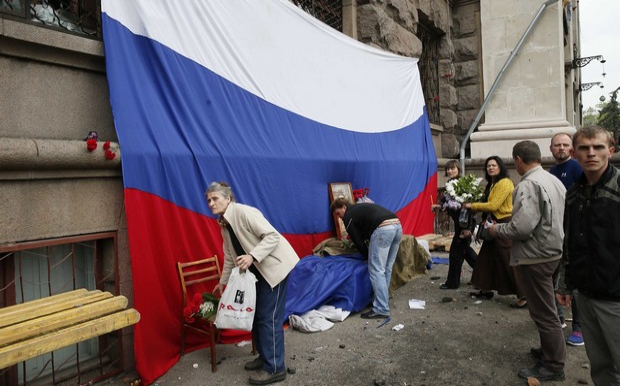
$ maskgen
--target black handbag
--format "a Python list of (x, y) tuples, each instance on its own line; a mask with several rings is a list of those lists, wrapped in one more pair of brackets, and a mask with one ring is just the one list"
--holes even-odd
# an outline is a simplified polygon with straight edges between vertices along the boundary
[(491, 214), (487, 214), (487, 215), (482, 217), (480, 224), (478, 225), (478, 229), (476, 237), (477, 240), (490, 241), (494, 239), (494, 238), (485, 227), (487, 220), (489, 220), (493, 222), (495, 222), (493, 217)]

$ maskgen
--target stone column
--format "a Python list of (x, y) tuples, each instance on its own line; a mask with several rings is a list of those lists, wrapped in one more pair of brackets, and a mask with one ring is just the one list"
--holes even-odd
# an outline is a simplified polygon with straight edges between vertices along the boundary
[(342, 0), (342, 25), (343, 33), (357, 40), (357, 5), (356, 0)]
[[(565, 77), (565, 57), (562, 0), (546, 8), (538, 23), (533, 29), (505, 73), (486, 109), (485, 121), (471, 137), (471, 158), (482, 158), (492, 155), (510, 158), (513, 144), (521, 140), (529, 139), (538, 143), (544, 154), (554, 133), (561, 132), (574, 133), (575, 129), (567, 117), (572, 116), (573, 112), (567, 112)], [(484, 92), (486, 96), (498, 74), (543, 3), (541, 0), (481, 0), (482, 47)]]

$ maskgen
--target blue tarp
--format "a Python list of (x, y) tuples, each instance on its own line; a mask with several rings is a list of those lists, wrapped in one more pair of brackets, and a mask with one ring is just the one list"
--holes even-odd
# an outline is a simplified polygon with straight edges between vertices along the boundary
[(323, 305), (332, 305), (347, 311), (358, 312), (367, 306), (372, 298), (372, 288), (369, 280), (367, 263), (360, 254), (321, 257), (312, 255), (303, 258), (295, 267), (289, 276), (286, 301), (285, 322), (290, 314), (301, 315), (313, 309), (317, 309)]

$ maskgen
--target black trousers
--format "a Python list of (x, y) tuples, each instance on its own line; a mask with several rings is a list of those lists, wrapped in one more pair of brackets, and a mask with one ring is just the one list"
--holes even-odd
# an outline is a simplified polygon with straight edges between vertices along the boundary
[(460, 231), (459, 234), (455, 234), (450, 247), (449, 258), (449, 269), (447, 278), (445, 285), (450, 288), (458, 288), (460, 285), (461, 272), (463, 263), (465, 261), (473, 268), (475, 266), (477, 255), (471, 246), (471, 238), (459, 238)]

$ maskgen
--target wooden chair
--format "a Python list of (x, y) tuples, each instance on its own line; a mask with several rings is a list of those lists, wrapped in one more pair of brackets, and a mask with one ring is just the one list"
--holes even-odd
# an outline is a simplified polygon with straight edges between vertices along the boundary
[[(217, 254), (212, 257), (194, 262), (177, 262), (177, 268), (181, 284), (183, 300), (183, 310), (188, 303), (187, 288), (193, 285), (213, 281), (213, 284), (217, 284), (221, 276), (221, 270), (217, 256)], [(182, 322), (181, 351), (181, 356), (183, 356), (185, 351), (185, 340), (186, 332), (193, 332), (208, 339), (210, 346), (212, 372), (216, 372), (217, 368), (216, 344), (220, 342), (220, 333), (214, 323), (215, 315), (208, 319), (202, 318), (197, 318), (193, 324), (186, 323), (183, 315), (181, 315)], [(252, 355), (257, 353), (254, 340), (252, 340)]]
[[(187, 288), (190, 286), (211, 281), (217, 284), (221, 276), (221, 271), (217, 255), (209, 258), (197, 261), (184, 263), (182, 262), (177, 262), (177, 266), (182, 290), (183, 302), (183, 308), (184, 310), (188, 302), (187, 293)], [(181, 356), (184, 356), (185, 346), (185, 340), (186, 332), (190, 331), (208, 339), (210, 344), (211, 364), (212, 372), (216, 372), (217, 368), (216, 348), (216, 344), (219, 340), (219, 333), (217, 328), (214, 323), (215, 316), (208, 319), (202, 318), (197, 318), (196, 322), (192, 324), (186, 323), (183, 315), (181, 315), (183, 326), (182, 325), (181, 348)]]

